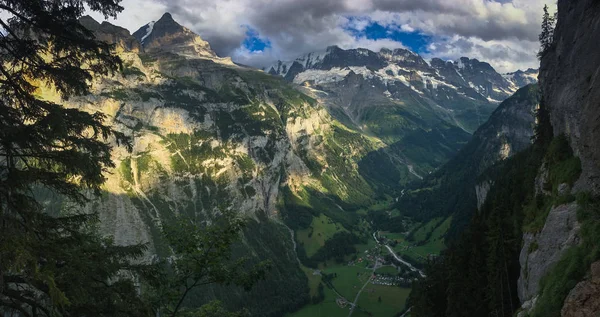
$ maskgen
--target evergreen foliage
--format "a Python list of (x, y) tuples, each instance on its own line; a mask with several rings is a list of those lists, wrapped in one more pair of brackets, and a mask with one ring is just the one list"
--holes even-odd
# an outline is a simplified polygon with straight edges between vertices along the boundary
[(539, 36), (539, 39), (541, 46), (538, 56), (540, 59), (553, 47), (554, 41), (554, 30), (556, 25), (557, 15), (555, 14), (551, 16), (548, 11), (548, 7), (546, 4), (543, 9), (544, 13), (541, 28), (541, 32)]
[(87, 200), (86, 192), (98, 193), (104, 179), (101, 173), (113, 166), (107, 141), (111, 139), (127, 145), (125, 137), (102, 124), (105, 116), (65, 108), (54, 102), (39, 99), (35, 94), (41, 82), (55, 90), (64, 98), (88, 93), (88, 80), (97, 75), (106, 75), (120, 68), (120, 59), (111, 54), (111, 46), (96, 40), (92, 33), (79, 24), (78, 19), (84, 12), (84, 5), (109, 17), (113, 17), (122, 10), (118, 1), (34, 1), (6, 0), (0, 2), (2, 33), (0, 37), (0, 293), (0, 313), (18, 313), (24, 316), (80, 316), (84, 314), (98, 316), (142, 316), (149, 312), (137, 296), (135, 286), (130, 279), (120, 277), (124, 269), (131, 273), (143, 270), (130, 264), (131, 260), (139, 258), (145, 250), (144, 246), (118, 247), (108, 239), (99, 238), (94, 232), (95, 215), (82, 214), (74, 208), (63, 214), (53, 216), (44, 211), (44, 206), (37, 201), (34, 192), (41, 189), (62, 195), (72, 202), (81, 204)]
[[(89, 93), (89, 84), (95, 77), (111, 74), (122, 68), (120, 59), (113, 54), (111, 45), (99, 41), (78, 20), (87, 8), (109, 17), (115, 17), (122, 9), (118, 0), (0, 0), (0, 87), (0, 314), (27, 316), (142, 316), (159, 315), (161, 310), (171, 315), (218, 316), (238, 316), (225, 312), (218, 303), (211, 303), (194, 311), (180, 309), (189, 290), (203, 283), (233, 283), (248, 288), (264, 275), (267, 264), (249, 265), (242, 259), (229, 261), (230, 247), (238, 236), (243, 224), (240, 220), (224, 216), (222, 222), (201, 228), (187, 221), (177, 230), (164, 230), (175, 253), (172, 261), (161, 266), (138, 264), (147, 247), (143, 245), (117, 246), (108, 238), (101, 238), (96, 231), (97, 215), (84, 213), (80, 208), (95, 194), (99, 194), (105, 179), (102, 174), (115, 167), (111, 158), (111, 142), (130, 148), (129, 139), (104, 124), (105, 115), (64, 108), (61, 104), (38, 97), (40, 84), (57, 92), (63, 100)], [(60, 197), (63, 203), (58, 210), (49, 210), (37, 193), (49, 193)], [(150, 294), (167, 294), (157, 302)], [(124, 172), (132, 168), (126, 164), (120, 168)]]

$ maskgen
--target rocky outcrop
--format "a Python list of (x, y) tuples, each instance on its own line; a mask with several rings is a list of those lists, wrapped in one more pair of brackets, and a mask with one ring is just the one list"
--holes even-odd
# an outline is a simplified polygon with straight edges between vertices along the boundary
[(540, 233), (526, 233), (523, 238), (523, 245), (520, 255), (519, 260), (521, 268), (521, 273), (518, 282), (518, 294), (521, 302), (526, 302), (534, 298), (538, 294), (540, 280), (561, 257), (568, 248), (578, 244), (580, 240), (578, 233), (580, 228), (580, 224), (577, 220), (577, 211), (578, 207), (577, 203), (571, 203), (554, 207), (550, 210), (543, 228)]
[(579, 283), (571, 290), (564, 303), (561, 313), (561, 317), (595, 317), (600, 316), (600, 261), (592, 264), (590, 270), (589, 277)]
[(595, 0), (558, 0), (558, 23), (555, 31), (554, 46), (541, 58), (540, 79), (545, 101), (551, 113), (551, 120), (555, 135), (566, 134), (575, 153), (581, 160), (583, 177), (575, 185), (575, 190), (587, 190), (600, 194), (600, 148), (599, 143), (600, 133), (600, 52), (597, 47), (600, 42), (600, 2)]
[(101, 23), (99, 23), (89, 16), (84, 16), (79, 19), (79, 21), (83, 26), (92, 31), (98, 40), (112, 44), (115, 44), (117, 52), (131, 51), (136, 53), (142, 50), (140, 43), (133, 37), (127, 29), (120, 27), (114, 25), (105, 21)]

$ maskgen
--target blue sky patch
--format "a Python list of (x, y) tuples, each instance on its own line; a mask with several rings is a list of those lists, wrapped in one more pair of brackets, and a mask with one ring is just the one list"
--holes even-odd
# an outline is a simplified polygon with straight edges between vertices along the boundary
[(265, 38), (261, 38), (258, 31), (248, 26), (244, 26), (247, 28), (246, 37), (242, 44), (245, 48), (252, 52), (261, 52), (265, 50), (265, 48), (270, 48), (271, 44), (269, 40)]
[[(349, 23), (345, 30), (349, 32), (357, 38), (364, 37), (371, 40), (388, 39), (402, 43), (404, 45), (416, 53), (427, 52), (427, 45), (433, 40), (429, 36), (422, 34), (417, 31), (409, 32), (401, 30), (400, 26), (384, 26), (376, 22), (369, 21), (367, 26), (362, 29), (353, 28), (353, 23)], [(360, 18), (352, 18), (349, 20), (353, 21), (360, 20)]]

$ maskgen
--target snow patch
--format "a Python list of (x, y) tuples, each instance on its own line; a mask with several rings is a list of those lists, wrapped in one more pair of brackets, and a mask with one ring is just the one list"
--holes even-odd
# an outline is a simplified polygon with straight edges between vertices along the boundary
[(503, 101), (496, 100), (490, 97), (487, 97), (487, 100), (492, 103), (498, 103), (498, 104), (502, 102)]
[(155, 24), (155, 21), (151, 21), (151, 22), (147, 24), (146, 34), (141, 38), (141, 42), (143, 43), (146, 38), (152, 33), (154, 24)]
[(352, 71), (348, 68), (333, 68), (330, 70), (323, 70), (309, 69), (304, 71), (300, 73), (295, 77), (293, 81), (297, 84), (301, 84), (307, 81), (312, 81), (316, 84), (321, 84), (335, 82), (343, 81), (345, 77)]

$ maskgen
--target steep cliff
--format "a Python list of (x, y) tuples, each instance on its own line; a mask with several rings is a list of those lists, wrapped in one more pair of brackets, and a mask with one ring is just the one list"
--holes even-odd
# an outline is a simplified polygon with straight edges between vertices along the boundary
[(600, 106), (600, 53), (597, 48), (600, 38), (600, 2), (591, 0), (566, 1), (562, 0), (558, 3), (558, 21), (555, 32), (554, 41), (554, 47), (545, 54), (541, 61), (540, 75), (542, 91), (551, 113), (551, 120), (555, 135), (566, 134), (576, 154), (581, 158), (584, 177), (579, 180), (576, 186), (577, 190), (589, 190), (600, 194), (600, 147), (598, 146), (600, 138)]
[[(576, 203), (556, 202), (543, 222), (543, 229), (538, 233), (525, 233), (521, 259), (522, 272), (519, 281), (519, 296), (525, 307), (534, 316), (562, 315), (567, 316), (598, 316), (600, 310), (593, 300), (582, 300), (600, 296), (593, 279), (576, 284), (590, 267), (590, 263), (598, 259), (598, 221), (592, 215), (598, 211), (587, 201), (600, 193), (600, 154), (599, 150), (600, 100), (600, 54), (597, 49), (600, 42), (600, 2), (589, 0), (574, 1), (558, 1), (558, 21), (554, 35), (553, 46), (542, 55), (540, 73), (540, 85), (544, 101), (548, 108), (554, 136), (564, 135), (581, 165), (581, 175), (574, 184), (552, 184), (559, 190), (543, 184), (553, 183), (547, 179), (552, 172), (544, 165), (538, 176), (537, 195), (575, 195), (579, 197), (592, 197), (587, 199), (579, 198)], [(564, 300), (564, 308), (559, 312)]]

